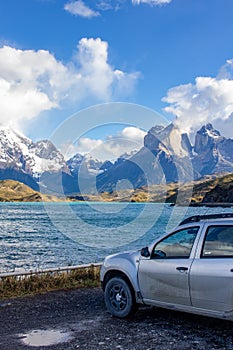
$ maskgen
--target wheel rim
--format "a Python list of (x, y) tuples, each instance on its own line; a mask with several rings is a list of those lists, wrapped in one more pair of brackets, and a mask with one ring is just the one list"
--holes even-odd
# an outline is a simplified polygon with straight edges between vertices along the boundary
[(109, 294), (111, 306), (112, 306), (114, 310), (119, 311), (121, 311), (125, 309), (127, 305), (128, 299), (127, 294), (125, 289), (122, 285), (118, 284), (111, 287)]

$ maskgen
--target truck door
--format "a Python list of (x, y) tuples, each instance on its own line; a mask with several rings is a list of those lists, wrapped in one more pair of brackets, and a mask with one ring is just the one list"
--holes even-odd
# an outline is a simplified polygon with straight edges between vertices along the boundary
[(207, 225), (206, 229), (206, 233), (200, 246), (199, 252), (197, 257), (192, 264), (190, 275), (190, 280), (191, 300), (194, 307), (221, 312), (229, 312), (233, 311), (233, 224), (224, 225)]
[(150, 303), (154, 301), (176, 304), (191, 305), (189, 286), (189, 274), (191, 265), (193, 260), (190, 256), (199, 227), (192, 227), (179, 230), (173, 233), (157, 243), (153, 249), (150, 259), (145, 258), (141, 258), (139, 265), (139, 270), (138, 274), (140, 289), (143, 299), (149, 301)]

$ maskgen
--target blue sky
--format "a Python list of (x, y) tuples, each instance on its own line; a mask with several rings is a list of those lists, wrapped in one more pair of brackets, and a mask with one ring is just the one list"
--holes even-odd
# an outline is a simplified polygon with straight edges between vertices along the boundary
[[(85, 0), (72, 1), (64, 0), (9, 0), (0, 2), (0, 122), (21, 130), (35, 140), (49, 137), (56, 127), (70, 115), (82, 109), (96, 104), (115, 101), (135, 103), (153, 109), (171, 120), (177, 116), (178, 125), (188, 132), (196, 129), (202, 124), (210, 121), (230, 138), (231, 132), (233, 105), (233, 82), (232, 78), (233, 56), (233, 0), (101, 0), (97, 1)], [(119, 132), (117, 128), (112, 134)]]

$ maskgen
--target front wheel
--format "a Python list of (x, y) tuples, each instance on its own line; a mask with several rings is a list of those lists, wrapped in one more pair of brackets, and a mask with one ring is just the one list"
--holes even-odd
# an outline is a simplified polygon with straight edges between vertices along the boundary
[(126, 317), (132, 313), (134, 311), (135, 307), (134, 297), (128, 284), (126, 281), (119, 277), (114, 277), (108, 281), (105, 290), (105, 303), (107, 308), (112, 315), (116, 317), (122, 318)]

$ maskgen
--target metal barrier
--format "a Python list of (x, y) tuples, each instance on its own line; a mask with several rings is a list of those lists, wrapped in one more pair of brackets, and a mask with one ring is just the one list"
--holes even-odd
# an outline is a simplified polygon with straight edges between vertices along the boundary
[(33, 271), (33, 270), (22, 272), (0, 273), (0, 279), (6, 278), (9, 277), (19, 277), (36, 275), (40, 275), (52, 273), (51, 274), (55, 273), (66, 272), (68, 272), (67, 273), (73, 270), (75, 270), (88, 269), (101, 267), (102, 263), (93, 263), (89, 264), (86, 264), (74, 266), (69, 266), (57, 268), (53, 268), (41, 270), (37, 270)]

